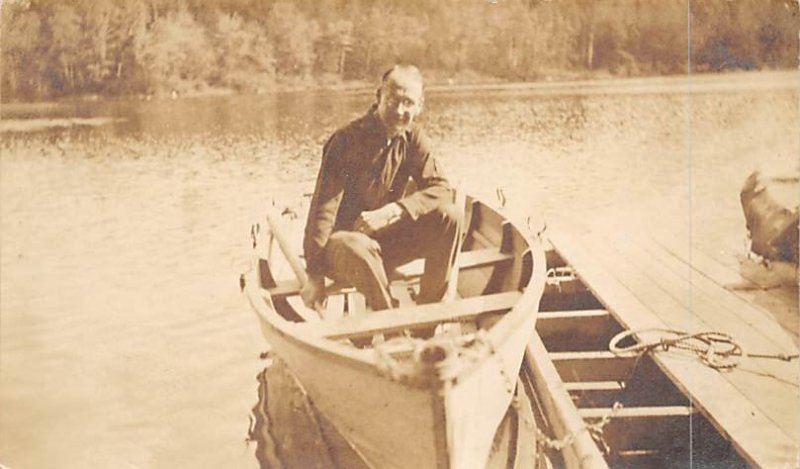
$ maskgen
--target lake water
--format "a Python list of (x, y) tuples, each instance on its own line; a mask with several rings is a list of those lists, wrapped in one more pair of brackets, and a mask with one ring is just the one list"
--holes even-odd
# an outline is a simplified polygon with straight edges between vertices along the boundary
[[(9, 468), (93, 467), (146, 468), (203, 467), (258, 467), (254, 444), (247, 442), (251, 410), (258, 400), (258, 375), (266, 366), (259, 356), (266, 348), (254, 317), (238, 289), (238, 274), (246, 267), (250, 224), (260, 219), (269, 200), (290, 204), (312, 189), (322, 143), (332, 130), (363, 113), (372, 101), (372, 93), (302, 93), (261, 96), (219, 97), (161, 101), (126, 101), (4, 106), (0, 123), (0, 462)], [(737, 194), (746, 175), (754, 168), (796, 167), (799, 148), (797, 74), (779, 75), (779, 86), (760, 87), (774, 75), (758, 74), (685, 93), (690, 87), (680, 78), (635, 93), (626, 85), (595, 89), (429, 92), (422, 120), (448, 172), (473, 194), (492, 200), (502, 187), (511, 215), (548, 219), (632, 207), (681, 212), (690, 220), (695, 241), (733, 254), (745, 233)]]

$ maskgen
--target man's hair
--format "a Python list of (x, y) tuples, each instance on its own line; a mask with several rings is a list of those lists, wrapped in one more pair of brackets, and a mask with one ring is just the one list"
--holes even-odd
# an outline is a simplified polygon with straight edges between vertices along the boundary
[(418, 80), (424, 87), (424, 82), (422, 74), (418, 67), (408, 64), (396, 64), (384, 72), (381, 83), (383, 84), (387, 82), (395, 72), (403, 72), (408, 73)]
[(380, 86), (378, 87), (376, 95), (378, 99), (380, 99), (381, 91), (383, 87), (391, 78), (395, 73), (408, 73), (414, 78), (418, 80), (424, 93), (424, 80), (421, 71), (415, 65), (405, 64), (395, 64), (383, 73)]

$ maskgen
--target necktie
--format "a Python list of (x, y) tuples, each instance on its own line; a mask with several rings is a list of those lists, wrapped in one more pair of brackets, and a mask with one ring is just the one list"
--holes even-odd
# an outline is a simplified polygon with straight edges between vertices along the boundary
[(402, 140), (397, 145), (393, 145), (394, 140), (389, 140), (386, 148), (384, 150), (385, 154), (385, 161), (381, 177), (382, 186), (388, 191), (390, 190), (395, 177), (399, 168)]

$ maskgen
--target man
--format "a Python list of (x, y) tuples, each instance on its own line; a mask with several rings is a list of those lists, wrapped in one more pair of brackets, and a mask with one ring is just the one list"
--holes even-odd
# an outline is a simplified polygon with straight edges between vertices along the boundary
[[(423, 106), (423, 78), (415, 66), (395, 66), (384, 74), (375, 105), (364, 115), (333, 134), (324, 146), (321, 165), (306, 225), (304, 247), (309, 280), (301, 292), (304, 304), (320, 311), (325, 298), (324, 279), (326, 275), (337, 282), (352, 285), (365, 296), (369, 307), (373, 310), (392, 308), (392, 299), (388, 290), (387, 271), (417, 258), (425, 258), (425, 265), (417, 303), (439, 302), (445, 293), (460, 234), (460, 211), (453, 203), (453, 191), (430, 152), (429, 142), (413, 123)], [(411, 177), (418, 189), (410, 194), (403, 193)]]

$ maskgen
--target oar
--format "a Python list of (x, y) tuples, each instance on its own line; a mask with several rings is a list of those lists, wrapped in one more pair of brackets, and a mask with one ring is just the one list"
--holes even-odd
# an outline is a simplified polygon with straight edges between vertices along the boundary
[(267, 216), (267, 220), (275, 240), (276, 239), (285, 257), (294, 273), (302, 288), (307, 283), (308, 279), (304, 266), (297, 255), (293, 252), (290, 244), (283, 231), (280, 220), (280, 215), (271, 211)]
[[(455, 246), (455, 252), (448, 282), (448, 287), (444, 299), (447, 303), (457, 300), (457, 292), (459, 272), (459, 257), (462, 247), (463, 237), (460, 232)], [(466, 194), (459, 181), (455, 186), (454, 191), (454, 202), (459, 210), (461, 210), (462, 219), (461, 221), (463, 230), (466, 231), (469, 227), (465, 226), (466, 221), (463, 216), (465, 212), (466, 198)]]
[[(273, 237), (277, 242), (286, 259), (300, 284), (301, 289), (305, 286), (308, 281), (308, 277), (305, 268), (298, 255), (292, 249), (291, 245), (283, 231), (280, 215), (273, 211), (267, 213), (267, 220)], [(307, 307), (303, 304), (294, 308), (297, 313), (306, 321), (313, 321), (323, 317), (322, 312)], [(309, 311), (312, 311), (317, 314), (310, 314)]]

